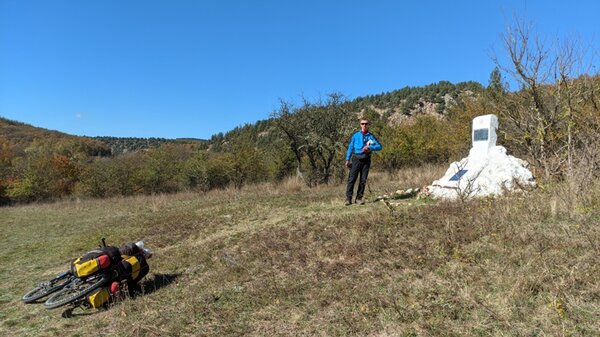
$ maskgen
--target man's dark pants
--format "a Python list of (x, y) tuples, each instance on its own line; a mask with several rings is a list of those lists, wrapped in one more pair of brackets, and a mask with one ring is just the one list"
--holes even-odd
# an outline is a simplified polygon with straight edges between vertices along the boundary
[(360, 178), (357, 193), (356, 199), (362, 199), (363, 197), (369, 170), (371, 162), (370, 156), (364, 159), (359, 159), (354, 156), (352, 158), (352, 165), (350, 170), (346, 192), (346, 200), (352, 200), (354, 185), (356, 181), (359, 174), (360, 174)]

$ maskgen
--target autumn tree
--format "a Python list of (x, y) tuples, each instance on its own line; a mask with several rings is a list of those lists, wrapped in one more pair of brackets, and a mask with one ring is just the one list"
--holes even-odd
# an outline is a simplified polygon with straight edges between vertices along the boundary
[(337, 93), (327, 95), (326, 101), (311, 102), (305, 99), (301, 107), (294, 107), (292, 103), (282, 102), (278, 110), (273, 113), (276, 125), (288, 140), (288, 144), (296, 159), (297, 167), (297, 172), (310, 187), (317, 184), (330, 182), (331, 178), (341, 173), (341, 165), (334, 165), (342, 160), (343, 153), (356, 119), (351, 110), (350, 105), (344, 96)]
[(8, 181), (10, 174), (12, 166), (12, 162), (13, 154), (12, 148), (10, 144), (6, 139), (0, 138), (0, 205), (2, 205), (9, 202), (9, 199), (7, 195)]
[(193, 155), (191, 149), (175, 144), (166, 143), (155, 149), (150, 149), (145, 153), (143, 166), (138, 172), (137, 179), (145, 193), (166, 193), (178, 191), (182, 189), (184, 177), (182, 174), (183, 163)]
[(30, 201), (41, 200), (53, 197), (57, 198), (71, 195), (79, 177), (81, 166), (65, 155), (56, 153), (52, 147), (53, 144), (48, 144), (41, 141), (36, 141), (24, 151), (26, 156), (15, 158), (13, 172), (14, 178), (8, 188), (8, 194), (10, 198), (19, 201)]

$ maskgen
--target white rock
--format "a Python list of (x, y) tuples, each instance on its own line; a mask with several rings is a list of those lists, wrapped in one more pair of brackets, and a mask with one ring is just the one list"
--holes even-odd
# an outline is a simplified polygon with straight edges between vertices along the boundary
[[(454, 199), (461, 197), (474, 197), (497, 196), (501, 195), (507, 191), (520, 191), (520, 186), (528, 188), (535, 187), (536, 183), (532, 174), (527, 168), (527, 163), (520, 159), (506, 154), (506, 149), (501, 146), (494, 146), (489, 149), (487, 156), (478, 158), (474, 163), (472, 155), (459, 161), (451, 164), (444, 177), (433, 182), (428, 188), (433, 198)], [(466, 171), (460, 178), (451, 180), (460, 169)]]

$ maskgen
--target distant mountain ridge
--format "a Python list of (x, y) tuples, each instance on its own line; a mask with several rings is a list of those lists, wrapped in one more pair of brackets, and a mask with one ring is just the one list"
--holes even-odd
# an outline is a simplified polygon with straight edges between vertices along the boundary
[(461, 94), (469, 94), (469, 95), (481, 93), (484, 89), (483, 85), (474, 81), (468, 81), (455, 84), (448, 81), (440, 81), (440, 82), (420, 87), (406, 87), (396, 90), (375, 95), (370, 95), (356, 98), (353, 102), (363, 112), (369, 109), (376, 111), (389, 123), (394, 124), (399, 124), (415, 116), (424, 114), (441, 116), (445, 115), (449, 106), (457, 101)]
[(156, 148), (164, 144), (171, 143), (188, 144), (192, 143), (199, 144), (206, 143), (206, 140), (194, 138), (183, 138), (171, 139), (151, 137), (150, 138), (130, 137), (97, 136), (99, 137), (91, 137), (91, 139), (98, 140), (105, 144), (110, 148), (112, 155), (116, 155), (143, 150), (151, 148)]
[[(461, 95), (474, 96), (481, 94), (484, 90), (484, 85), (474, 81), (468, 81), (455, 84), (448, 81), (440, 81), (440, 82), (420, 87), (408, 87), (378, 94), (359, 97), (349, 101), (351, 108), (357, 115), (370, 118), (375, 117), (383, 123), (390, 125), (398, 125), (413, 121), (419, 116), (426, 115), (442, 118), (447, 115), (448, 108), (460, 100)], [(258, 147), (267, 148), (275, 141), (270, 131), (275, 127), (273, 118), (265, 120), (260, 120), (254, 123), (237, 127), (227, 132), (213, 135), (209, 142), (211, 149), (219, 151), (222, 144), (226, 144), (236, 139), (253, 139)]]
[(22, 153), (28, 148), (36, 142), (39, 142), (58, 147), (62, 144), (67, 144), (90, 156), (107, 156), (111, 154), (108, 146), (100, 141), (86, 137), (76, 136), (57, 131), (34, 126), (24, 123), (7, 119), (0, 116), (0, 140), (9, 144), (12, 151), (15, 155)]
[(151, 148), (155, 148), (166, 143), (204, 143), (208, 141), (196, 138), (184, 138), (170, 139), (153, 137), (149, 138), (133, 137), (119, 137), (103, 136), (95, 137), (77, 136), (54, 130), (50, 130), (1, 117), (0, 118), (0, 139), (10, 144), (12, 151), (16, 154), (22, 153), (36, 141), (54, 144), (59, 143), (65, 143), (76, 144), (87, 154), (91, 156), (104, 156), (117, 155), (125, 153), (138, 151)]
[[(0, 117), (0, 139), (6, 139), (16, 153), (23, 151), (35, 141), (64, 142), (78, 143), (89, 156), (113, 156), (158, 147), (166, 143), (193, 144), (208, 148), (218, 149), (222, 143), (234, 138), (250, 136), (266, 146), (274, 140), (269, 136), (272, 120), (260, 120), (254, 123), (237, 127), (225, 133), (219, 133), (212, 136), (210, 140), (191, 138), (170, 139), (155, 137), (146, 138), (136, 137), (123, 137), (101, 136), (95, 137), (75, 136), (60, 132), (37, 127)], [(455, 102), (463, 94), (479, 94), (484, 88), (480, 83), (472, 81), (462, 82), (455, 84), (445, 81), (419, 87), (408, 87), (378, 94), (362, 96), (349, 101), (357, 115), (367, 115), (375, 113), (386, 123), (397, 125), (410, 120), (419, 115), (429, 115), (444, 116), (449, 106)]]

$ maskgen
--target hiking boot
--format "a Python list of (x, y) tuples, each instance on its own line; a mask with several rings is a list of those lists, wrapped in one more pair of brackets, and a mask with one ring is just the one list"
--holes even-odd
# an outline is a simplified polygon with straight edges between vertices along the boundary
[(352, 201), (349, 199), (348, 198), (345, 202), (345, 206), (348, 206), (352, 204)]
[(365, 203), (364, 199), (360, 198), (356, 199), (356, 204), (360, 205), (364, 205)]

